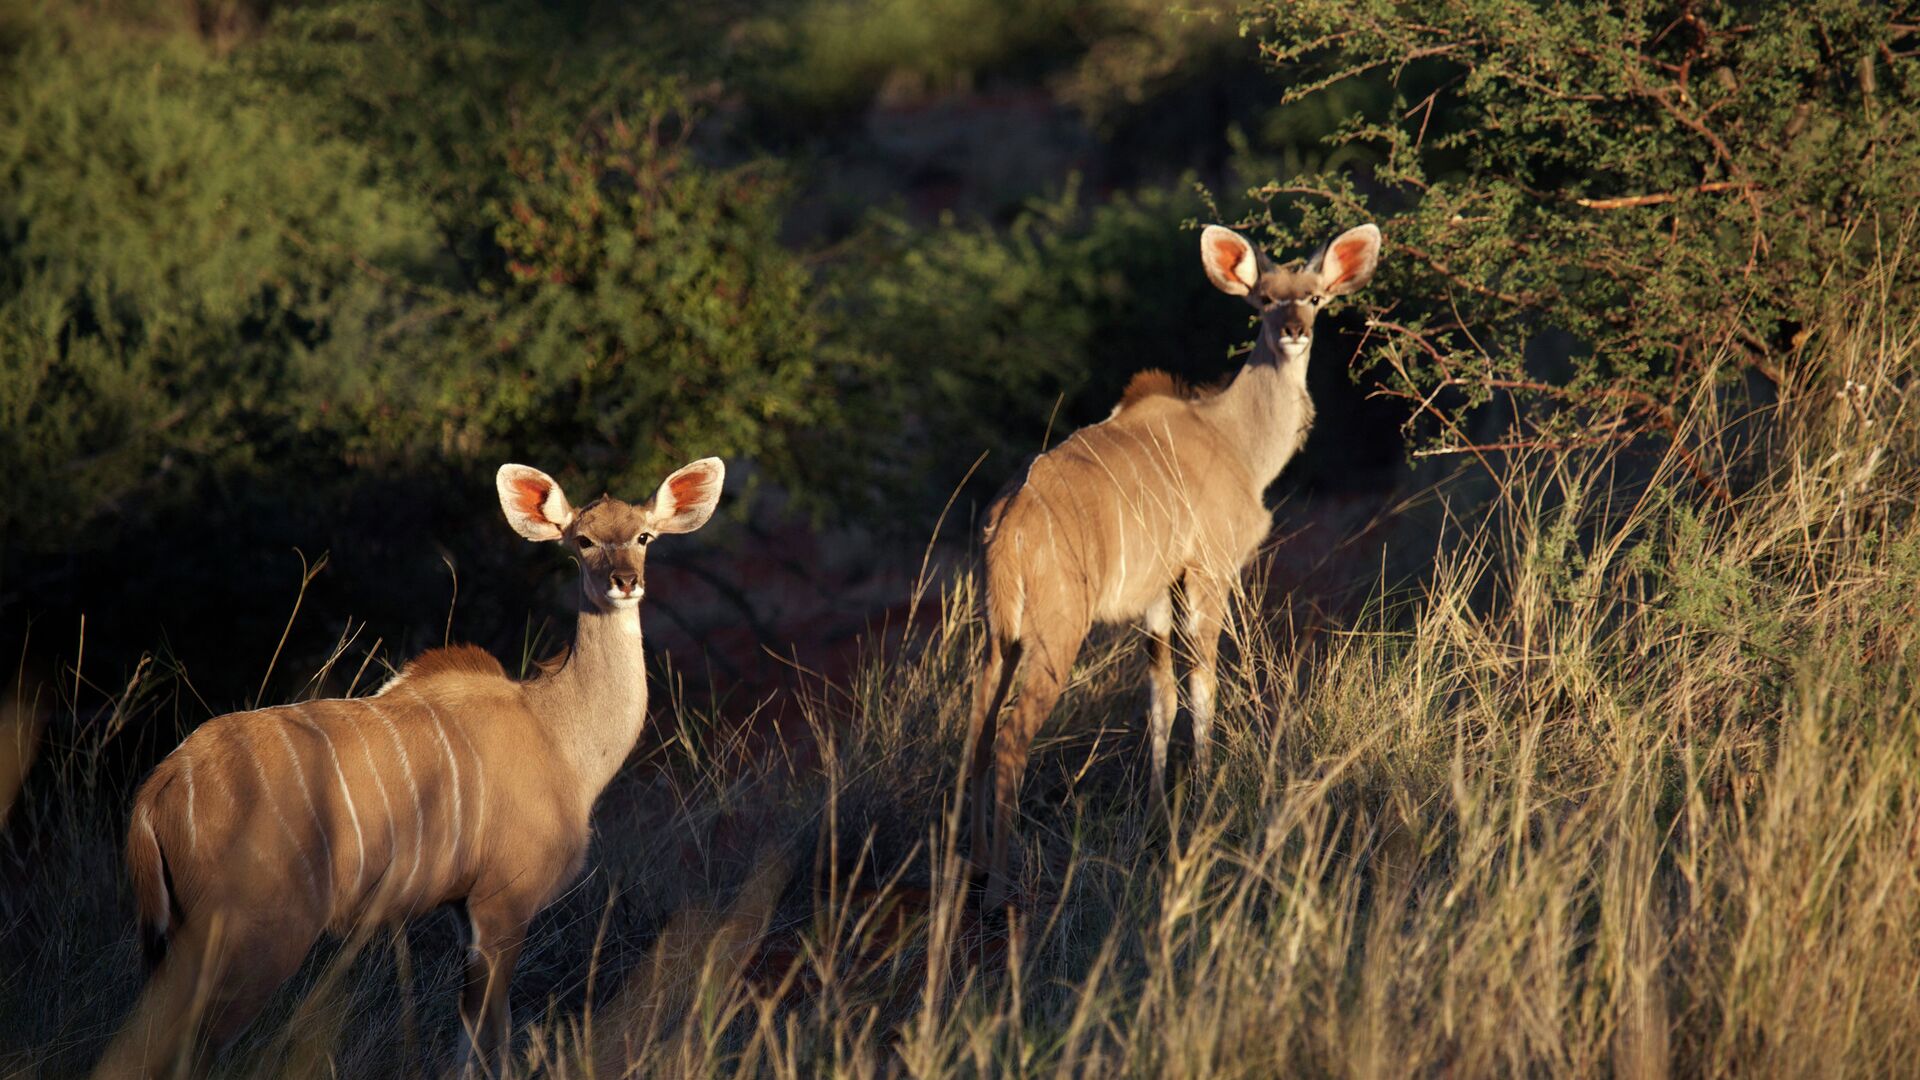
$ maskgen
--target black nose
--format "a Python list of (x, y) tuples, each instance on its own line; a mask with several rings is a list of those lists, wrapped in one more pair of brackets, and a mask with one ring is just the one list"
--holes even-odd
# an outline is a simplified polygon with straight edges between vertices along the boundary
[(610, 577), (610, 584), (614, 589), (626, 594), (631, 594), (636, 591), (639, 586), (639, 575), (634, 573), (612, 573)]

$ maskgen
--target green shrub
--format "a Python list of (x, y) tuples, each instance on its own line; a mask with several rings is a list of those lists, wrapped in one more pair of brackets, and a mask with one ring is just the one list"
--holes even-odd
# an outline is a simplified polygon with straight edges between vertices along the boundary
[[(856, 438), (845, 449), (814, 437), (843, 427), (834, 410), (840, 384), (858, 375), (864, 358), (820, 345), (821, 320), (810, 275), (779, 238), (785, 184), (770, 162), (711, 168), (693, 152), (699, 110), (668, 73), (676, 31), (661, 28), (658, 8), (585, 3), (553, 12), (532, 6), (333, 5), (288, 17), (254, 63), (263, 76), (292, 88), (318, 125), (375, 149), (384, 171), (429, 194), (463, 286), (446, 306), (440, 336), (415, 365), (437, 372), (428, 410), (445, 452), (510, 451), (531, 455), (613, 485), (644, 485), (691, 457), (713, 454), (754, 460), (757, 476), (787, 485), (817, 510), (858, 488)], [(403, 442), (416, 418), (394, 414), (383, 427), (386, 441)]]
[(750, 459), (762, 473), (792, 484), (802, 478), (815, 506), (851, 461), (846, 449), (867, 442), (850, 431), (843, 447), (802, 434), (846, 431), (833, 383), (849, 375), (860, 358), (821, 343), (822, 322), (808, 272), (778, 241), (780, 183), (768, 168), (748, 166), (720, 172), (696, 167), (684, 142), (687, 117), (672, 101), (650, 100), (631, 121), (615, 116), (585, 125), (581, 135), (510, 149), (506, 195), (493, 209), (509, 279), (485, 328), (502, 342), (494, 363), (475, 365), (462, 375), (473, 422), (494, 435), (641, 491), (661, 473), (666, 460), (717, 452)]
[(368, 156), (353, 145), (307, 132), (226, 76), (202, 48), (177, 40), (120, 40), (77, 23), (52, 18), (10, 26), (0, 67), (0, 340), (7, 361), (0, 371), (0, 453), (10, 465), (0, 477), (0, 545), (70, 545), (128, 499), (183, 493), (208, 476), (268, 467), (270, 457), (296, 458), (337, 438), (336, 420), (315, 404), (374, 346), (373, 329), (402, 315), (406, 305), (379, 278), (431, 259), (434, 241), (420, 204), (368, 177)]

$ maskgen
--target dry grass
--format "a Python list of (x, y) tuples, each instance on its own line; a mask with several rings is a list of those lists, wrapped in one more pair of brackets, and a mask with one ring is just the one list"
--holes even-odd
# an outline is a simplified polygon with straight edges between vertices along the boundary
[[(1756, 415), (1730, 416), (1727, 394), (1702, 395), (1684, 440), (1739, 492), (1731, 504), (1695, 492), (1680, 461), (1543, 455), (1510, 461), (1491, 503), (1459, 508), (1418, 587), (1383, 597), (1365, 618), (1302, 653), (1247, 604), (1223, 668), (1217, 775), (1186, 786), (1171, 828), (1147, 814), (1140, 757), (1141, 667), (1128, 640), (1091, 651), (1037, 752), (1026, 790), (1021, 909), (1005, 922), (978, 919), (963, 881), (955, 782), (977, 626), (969, 583), (952, 586), (941, 625), (808, 704), (822, 749), (818, 767), (753, 766), (721, 740), (682, 740), (617, 784), (602, 806), (592, 874), (537, 925), (515, 1001), (526, 1070), (557, 1077), (752, 1075), (1438, 1076), (1910, 1074), (1920, 1057), (1920, 557), (1920, 423), (1913, 326), (1889, 326), (1868, 281), (1815, 339), (1805, 378)], [(0, 1067), (58, 1075), (79, 1071), (132, 1000), (136, 968), (114, 845), (122, 795), (87, 780), (84, 745), (53, 738), (45, 752), (66, 761), (20, 805), (38, 842), (0, 889)], [(451, 1054), (457, 969), (450, 926), (430, 920), (407, 935), (325, 953), (221, 1068), (230, 1075), (419, 1075)]]

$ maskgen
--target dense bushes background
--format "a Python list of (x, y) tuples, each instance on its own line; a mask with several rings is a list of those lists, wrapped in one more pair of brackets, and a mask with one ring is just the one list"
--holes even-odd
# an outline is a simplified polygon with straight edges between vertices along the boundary
[[(675, 463), (710, 452), (741, 462), (742, 491), (776, 489), (788, 510), (919, 539), (982, 452), (960, 504), (964, 515), (1052, 434), (1101, 417), (1132, 371), (1158, 365), (1203, 382), (1228, 370), (1246, 315), (1194, 272), (1188, 222), (1214, 218), (1266, 229), (1277, 253), (1300, 256), (1336, 227), (1377, 217), (1390, 238), (1381, 280), (1330, 326), (1312, 373), (1321, 427), (1287, 485), (1392, 484), (1410, 443), (1419, 453), (1670, 437), (1699, 383), (1745, 376), (1764, 395), (1795, 375), (1831, 281), (1859, 274), (1915, 204), (1913, 38), (1906, 6), (1831, 0), (1790, 13), (1766, 4), (1204, 4), (1174, 13), (1130, 0), (754, 3), (103, 2), (10, 5), (0, 23), (0, 644), (12, 653), (26, 631), (69, 652), (88, 610), (94, 660), (117, 672), (160, 642), (187, 655), (278, 636), (304, 557), (333, 554), (290, 649), (323, 654), (349, 614), (403, 648), (439, 640), (456, 573), (469, 580), (454, 632), (515, 651), (550, 567), (498, 540), (485, 475), (505, 457), (541, 461), (579, 489), (643, 490)], [(1707, 448), (1686, 447), (1693, 482), (1725, 494), (1736, 479)], [(208, 688), (222, 702), (254, 686)]]
[[(932, 34), (906, 67), (929, 72), (926, 95), (981, 81), (1042, 88), (1067, 85), (1115, 124), (1139, 94), (1101, 81), (1088, 43), (1033, 49), (1068, 6), (1028, 27), (941, 9), (889, 17), (826, 6), (266, 3), (11, 5), (0, 22), (0, 410), (0, 602), (9, 652), (31, 621), (42, 644), (72, 651), (79, 612), (94, 611), (92, 655), (110, 671), (161, 642), (194, 657), (235, 636), (272, 641), (306, 558), (332, 551), (335, 572), (317, 580), (295, 653), (325, 649), (348, 614), (414, 645), (442, 635), (452, 566), (490, 587), (469, 591), (462, 631), (506, 650), (543, 574), (495, 541), (486, 475), (503, 458), (538, 460), (578, 487), (643, 492), (674, 464), (711, 452), (742, 463), (743, 490), (772, 483), (798, 511), (921, 535), (973, 458), (990, 448), (1009, 463), (975, 478), (979, 497), (1051, 428), (1095, 417), (1130, 371), (1149, 364), (1215, 372), (1243, 327), (1230, 304), (1209, 312), (1179, 224), (1202, 209), (1176, 157), (1140, 195), (1085, 196), (1103, 178), (1044, 168), (942, 218), (895, 198), (819, 218), (841, 177), (910, 185), (916, 165), (877, 166), (860, 135), (860, 97), (913, 95), (871, 72), (889, 52), (850, 44), (848, 25), (936, 28), (965, 15), (972, 37)], [(1137, 34), (1157, 17), (1116, 3), (1092, 43)], [(1228, 39), (1230, 22), (1201, 20), (1182, 40)], [(1022, 176), (1017, 146), (998, 176)]]
[[(48, 464), (95, 459), (59, 501), (29, 487), (6, 503), (5, 531), (25, 543), (64, 536), (111, 504), (164, 501), (171, 489), (224, 474), (479, 460), (511, 446), (618, 484), (649, 482), (698, 447), (755, 459), (773, 480), (800, 481), (793, 432), (827, 425), (840, 353), (822, 347), (804, 270), (778, 243), (778, 180), (765, 169), (702, 167), (686, 149), (695, 115), (669, 79), (632, 68), (580, 71), (524, 107), (507, 91), (554, 41), (508, 42), (513, 29), (358, 7), (290, 16), (272, 46), (218, 60), (196, 43), (37, 12), (16, 23), (8, 76), (8, 333), (19, 345), (9, 374), (26, 381), (9, 400), (26, 411), (7, 436)], [(43, 466), (10, 479), (46, 482), (55, 471)]]

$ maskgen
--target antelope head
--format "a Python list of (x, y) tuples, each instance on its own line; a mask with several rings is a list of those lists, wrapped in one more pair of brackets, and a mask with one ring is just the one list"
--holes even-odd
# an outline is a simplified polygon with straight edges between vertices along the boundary
[(1260, 340), (1273, 356), (1284, 361), (1305, 361), (1309, 354), (1315, 316), (1324, 305), (1363, 286), (1373, 275), (1379, 256), (1382, 234), (1369, 222), (1346, 231), (1324, 246), (1301, 268), (1277, 265), (1238, 232), (1213, 224), (1202, 232), (1201, 249), (1205, 271), (1215, 286), (1226, 294), (1245, 297), (1260, 313)]
[(717, 457), (695, 461), (671, 474), (648, 501), (634, 505), (605, 495), (576, 511), (556, 481), (540, 470), (516, 463), (501, 466), (495, 483), (506, 518), (515, 531), (530, 541), (561, 541), (576, 552), (583, 600), (602, 611), (637, 605), (644, 595), (644, 562), (648, 545), (657, 535), (695, 531), (710, 519), (724, 483), (724, 465)]

